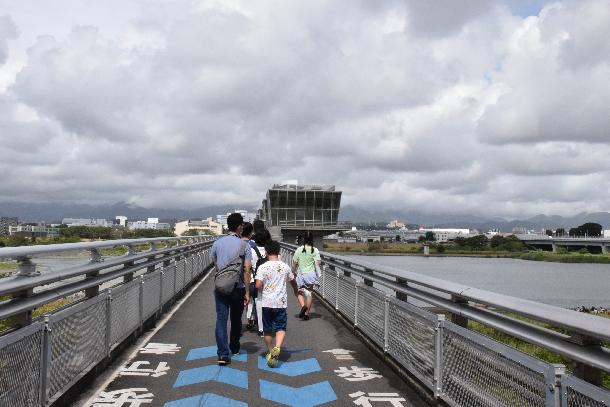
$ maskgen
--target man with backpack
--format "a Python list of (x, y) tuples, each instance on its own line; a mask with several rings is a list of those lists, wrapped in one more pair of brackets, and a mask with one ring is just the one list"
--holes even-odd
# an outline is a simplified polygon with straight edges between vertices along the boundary
[[(244, 308), (250, 301), (249, 293), (244, 283), (250, 281), (252, 255), (249, 244), (240, 237), (244, 218), (238, 213), (232, 213), (227, 218), (227, 226), (230, 233), (214, 242), (211, 253), (215, 266), (215, 287), (214, 292), (216, 308), (216, 326), (215, 333), (217, 345), (218, 365), (225, 365), (231, 363), (231, 354), (239, 354), (240, 348), (240, 340), (242, 328), (242, 316)], [(227, 338), (227, 324), (229, 317), (231, 322), (230, 334)]]

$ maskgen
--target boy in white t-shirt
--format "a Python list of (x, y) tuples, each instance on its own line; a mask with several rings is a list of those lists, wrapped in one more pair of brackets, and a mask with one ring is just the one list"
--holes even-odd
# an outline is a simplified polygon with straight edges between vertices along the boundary
[[(267, 358), (267, 363), (269, 367), (276, 367), (280, 353), (280, 349), (285, 337), (287, 322), (287, 298), (286, 283), (290, 282), (296, 297), (298, 294), (298, 289), (290, 268), (287, 264), (279, 260), (280, 244), (276, 241), (269, 241), (265, 246), (268, 261), (259, 267), (256, 274), (256, 287), (262, 294), (262, 312), (264, 339), (268, 349)], [(275, 346), (273, 346), (273, 336), (275, 333)]]

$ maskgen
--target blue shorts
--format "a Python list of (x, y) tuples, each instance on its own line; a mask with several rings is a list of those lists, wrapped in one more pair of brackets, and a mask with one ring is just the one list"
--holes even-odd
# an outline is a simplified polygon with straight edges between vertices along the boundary
[(287, 321), (287, 315), (286, 308), (273, 308), (263, 307), (262, 310), (263, 332), (266, 333), (274, 333), (278, 331), (286, 331)]

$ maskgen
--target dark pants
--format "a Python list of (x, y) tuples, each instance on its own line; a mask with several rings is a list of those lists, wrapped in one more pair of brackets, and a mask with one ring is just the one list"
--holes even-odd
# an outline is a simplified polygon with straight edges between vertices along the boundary
[[(237, 288), (229, 295), (219, 294), (216, 290), (214, 291), (216, 308), (216, 326), (215, 333), (217, 345), (217, 353), (219, 357), (230, 356), (230, 352), (234, 353), (240, 349), (240, 340), (242, 328), (242, 315), (244, 308), (244, 304), (245, 288)], [(230, 337), (227, 337), (227, 324), (229, 317), (231, 322)]]
[(252, 313), (250, 319), (254, 321), (257, 319), (257, 312), (256, 308), (255, 303), (257, 296), (257, 290), (254, 282), (251, 282), (249, 288), (250, 300), (253, 304), (252, 309)]

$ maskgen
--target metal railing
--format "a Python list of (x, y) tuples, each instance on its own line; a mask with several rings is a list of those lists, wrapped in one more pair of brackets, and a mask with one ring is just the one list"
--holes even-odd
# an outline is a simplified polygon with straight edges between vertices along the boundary
[[(610, 320), (544, 304), (478, 289), (414, 273), (321, 252), (323, 268), (319, 296), (375, 348), (387, 358), (414, 377), (436, 396), (451, 406), (546, 406), (550, 407), (595, 406), (610, 406), (610, 391), (582, 379), (599, 384), (602, 372), (610, 372), (610, 351), (600, 343), (610, 340)], [(573, 361), (573, 372), (568, 374), (564, 365), (550, 364), (468, 329), (468, 320), (473, 320), (511, 336), (560, 354)], [(296, 245), (282, 244), (283, 258), (290, 263)], [(410, 297), (428, 305), (420, 307), (408, 302)]]
[[(0, 336), (0, 406), (45, 406), (53, 403), (100, 363), (107, 361), (113, 350), (128, 338), (141, 333), (145, 322), (160, 316), (164, 309), (211, 266), (210, 249), (212, 241), (198, 237), (183, 238), (157, 238), (9, 248), (0, 248), (0, 259), (16, 259), (19, 265), (17, 275), (0, 280), (0, 294), (11, 298), (0, 303), (0, 320), (11, 319), (12, 328)], [(88, 250), (92, 256), (89, 263), (65, 269), (43, 273), (37, 272), (34, 256)], [(73, 303), (37, 318), (32, 318), (33, 310), (45, 304), (80, 293)], [(103, 258), (101, 249), (116, 246), (127, 246), (127, 255)], [(149, 245), (149, 250), (142, 252), (135, 250), (143, 245)]]

